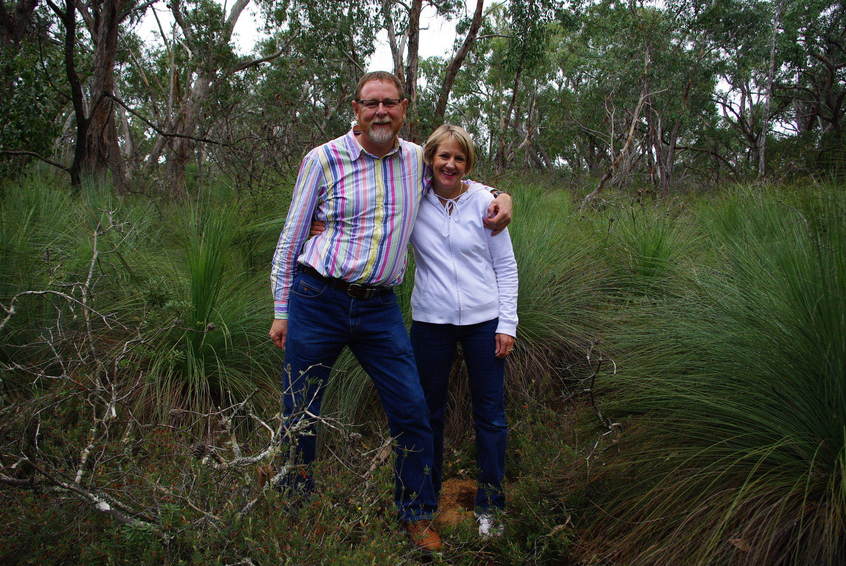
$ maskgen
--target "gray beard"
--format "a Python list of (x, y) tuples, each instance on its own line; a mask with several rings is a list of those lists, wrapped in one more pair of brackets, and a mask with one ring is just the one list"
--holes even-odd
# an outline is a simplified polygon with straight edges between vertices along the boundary
[(389, 124), (385, 125), (380, 125), (375, 127), (372, 125), (367, 134), (369, 138), (373, 143), (380, 144), (386, 144), (392, 141), (395, 135)]

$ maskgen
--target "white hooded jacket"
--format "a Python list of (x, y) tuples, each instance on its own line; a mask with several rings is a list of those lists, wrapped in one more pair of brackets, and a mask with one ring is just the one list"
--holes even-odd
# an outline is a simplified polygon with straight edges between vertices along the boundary
[(432, 188), (427, 190), (421, 203), (411, 238), (415, 261), (415, 283), (411, 301), (413, 320), (427, 323), (469, 325), (499, 318), (496, 332), (516, 337), (518, 276), (517, 267), (509, 234), (506, 230), (495, 236), (481, 223), (493, 198), (488, 187), (473, 181), (466, 181), (469, 189), (443, 206)]

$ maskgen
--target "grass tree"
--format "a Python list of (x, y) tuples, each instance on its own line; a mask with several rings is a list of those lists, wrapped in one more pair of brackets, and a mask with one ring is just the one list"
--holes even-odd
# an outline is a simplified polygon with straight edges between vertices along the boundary
[(714, 262), (698, 269), (690, 290), (646, 307), (623, 331), (618, 345), (627, 362), (614, 385), (620, 388), (618, 409), (636, 421), (626, 455), (627, 484), (617, 486), (608, 510), (619, 520), (607, 529), (617, 537), (617, 556), (627, 564), (841, 564), (846, 554), (844, 536), (846, 438), (843, 427), (846, 418), (846, 255), (846, 201), (840, 196), (809, 195), (807, 207), (822, 212), (814, 225), (795, 208), (779, 203), (775, 195), (757, 193), (736, 195), (701, 216), (716, 253)]

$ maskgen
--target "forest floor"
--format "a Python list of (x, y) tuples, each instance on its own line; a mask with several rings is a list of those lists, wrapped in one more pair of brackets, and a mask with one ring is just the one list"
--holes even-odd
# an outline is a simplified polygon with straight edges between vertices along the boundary
[(453, 527), (465, 521), (474, 521), (474, 505), (476, 490), (476, 480), (453, 478), (443, 482), (439, 499), (439, 512), (434, 524), (439, 528)]

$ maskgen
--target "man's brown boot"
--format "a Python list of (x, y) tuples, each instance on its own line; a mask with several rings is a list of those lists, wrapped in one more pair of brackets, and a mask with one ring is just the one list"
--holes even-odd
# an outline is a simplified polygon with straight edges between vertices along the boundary
[(440, 537), (434, 529), (431, 520), (418, 520), (416, 521), (410, 521), (405, 523), (405, 527), (413, 543), (419, 548), (428, 552), (438, 552), (442, 550), (442, 542)]

